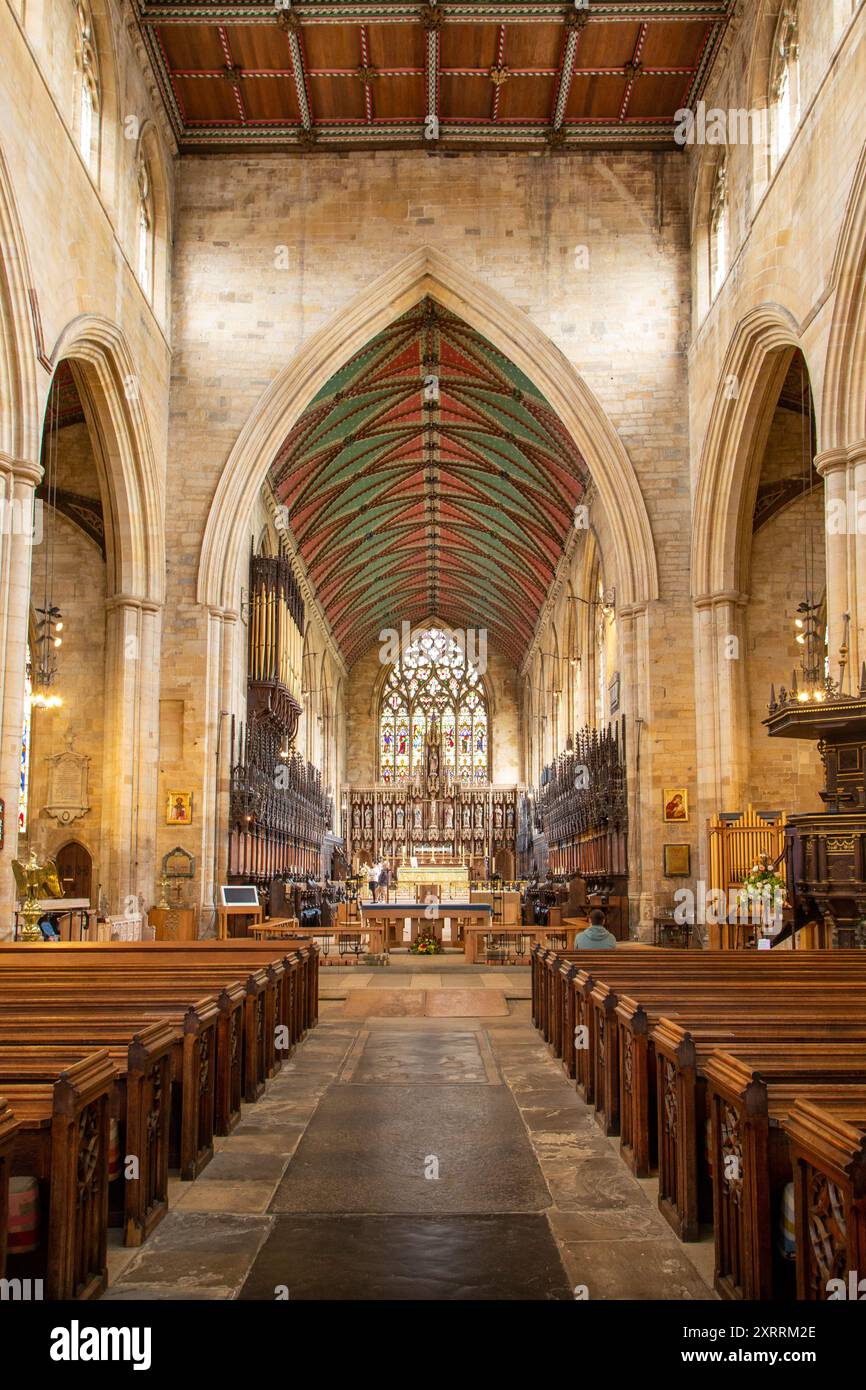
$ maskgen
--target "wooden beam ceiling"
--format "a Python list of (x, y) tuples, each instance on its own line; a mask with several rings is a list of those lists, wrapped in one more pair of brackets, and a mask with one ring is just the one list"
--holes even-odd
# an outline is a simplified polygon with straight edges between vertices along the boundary
[(581, 150), (599, 146), (674, 147), (675, 112), (697, 104), (729, 18), (734, 0), (593, 0), (589, 6), (516, 0), (440, 0), (436, 3), (371, 3), (367, 0), (219, 3), (208, 0), (138, 0), (139, 20), (181, 150), (191, 151), (275, 148), (297, 151), (414, 148), (445, 151), (529, 149)]

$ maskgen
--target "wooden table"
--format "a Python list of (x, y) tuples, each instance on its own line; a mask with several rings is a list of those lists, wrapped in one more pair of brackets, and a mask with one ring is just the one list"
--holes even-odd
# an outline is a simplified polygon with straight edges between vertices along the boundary
[(410, 924), (410, 942), (414, 942), (421, 932), (430, 932), (442, 941), (444, 925), (453, 923), (451, 944), (455, 946), (468, 929), (474, 926), (480, 930), (492, 930), (493, 910), (491, 905), (445, 899), (440, 902), (426, 906), (417, 903), (361, 904), (362, 931), (378, 929), (384, 941), (384, 950), (405, 944), (403, 934), (406, 923)]
[[(280, 939), (300, 933), (299, 919), (294, 917), (283, 919), (269, 919), (252, 925), (249, 929), (249, 935), (257, 940), (274, 939)], [(311, 934), (308, 930), (304, 935), (309, 939)]]
[(489, 923), (481, 925), (469, 925), (464, 930), (464, 945), (466, 964), (474, 964), (478, 960), (481, 937), (492, 935), (507, 935), (511, 937), (521, 936), (527, 941), (527, 956), (534, 942), (539, 942), (546, 947), (550, 945), (549, 936), (561, 938), (563, 929), (540, 926), (526, 926), (500, 927)]

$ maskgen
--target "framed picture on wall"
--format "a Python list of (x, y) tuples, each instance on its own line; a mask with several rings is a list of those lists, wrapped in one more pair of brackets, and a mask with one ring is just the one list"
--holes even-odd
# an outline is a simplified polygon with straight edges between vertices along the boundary
[(690, 877), (690, 844), (664, 844), (663, 849), (663, 859), (664, 865), (663, 870), (665, 877)]
[(192, 792), (184, 791), (168, 791), (166, 818), (166, 824), (187, 825), (192, 824)]
[(688, 802), (688, 791), (684, 788), (663, 789), (663, 813), (665, 822), (684, 823), (689, 821)]

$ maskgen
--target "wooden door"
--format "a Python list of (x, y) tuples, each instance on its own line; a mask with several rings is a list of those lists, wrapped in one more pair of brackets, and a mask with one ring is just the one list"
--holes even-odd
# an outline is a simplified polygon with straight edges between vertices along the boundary
[(64, 897), (78, 899), (91, 899), (92, 879), (92, 857), (83, 845), (75, 841), (70, 841), (60, 850), (56, 857), (57, 871)]

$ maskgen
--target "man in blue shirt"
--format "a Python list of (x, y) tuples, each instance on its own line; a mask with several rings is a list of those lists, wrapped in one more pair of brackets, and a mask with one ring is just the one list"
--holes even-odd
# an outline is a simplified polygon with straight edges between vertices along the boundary
[(616, 938), (604, 927), (605, 915), (600, 908), (591, 909), (589, 916), (590, 925), (576, 934), (574, 945), (575, 949), (607, 949), (616, 947)]

